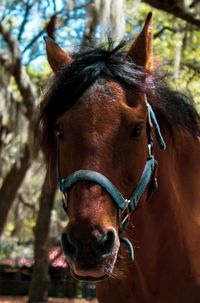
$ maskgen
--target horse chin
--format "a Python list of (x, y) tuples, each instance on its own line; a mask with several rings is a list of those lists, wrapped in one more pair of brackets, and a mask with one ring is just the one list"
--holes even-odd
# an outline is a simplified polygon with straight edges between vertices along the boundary
[(112, 274), (113, 266), (109, 267), (101, 265), (98, 264), (97, 267), (89, 270), (83, 270), (85, 269), (79, 270), (75, 267), (77, 266), (72, 266), (71, 269), (71, 275), (76, 279), (81, 281), (90, 282), (98, 282), (104, 280), (109, 276)]
[(71, 269), (71, 273), (72, 277), (76, 279), (77, 280), (84, 282), (88, 282), (92, 283), (93, 281), (93, 283), (100, 282), (104, 280), (109, 276), (105, 274), (106, 275), (101, 276), (97, 277), (99, 276), (94, 277), (96, 276), (84, 275), (85, 276), (75, 274)]
[(104, 280), (112, 276), (113, 271), (116, 261), (117, 257), (117, 253), (116, 253), (102, 263), (97, 263), (96, 265), (89, 269), (86, 265), (83, 267), (82, 268), (77, 265), (76, 263), (72, 264), (70, 264), (71, 274), (74, 278), (80, 281), (89, 282), (99, 282)]

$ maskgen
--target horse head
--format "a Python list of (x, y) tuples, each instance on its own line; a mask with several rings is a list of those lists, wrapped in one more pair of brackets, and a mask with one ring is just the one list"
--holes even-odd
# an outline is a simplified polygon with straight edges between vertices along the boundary
[[(152, 29), (151, 14), (149, 14), (143, 29), (126, 54), (119, 56), (117, 48), (109, 51), (89, 51), (78, 57), (72, 58), (66, 53), (51, 39), (46, 39), (48, 61), (55, 75), (55, 83), (45, 109), (52, 108), (49, 120), (53, 119), (54, 130), (55, 136), (51, 138), (55, 141), (54, 156), (56, 162), (58, 179), (60, 188), (64, 195), (64, 207), (70, 219), (62, 235), (62, 244), (64, 252), (70, 265), (73, 276), (81, 280), (99, 281), (111, 275), (120, 254), (121, 235), (125, 229), (125, 224), (129, 222), (129, 214), (140, 199), (146, 199), (148, 192), (148, 184), (151, 180), (155, 167), (155, 161), (152, 154), (151, 115), (146, 98), (145, 91), (146, 83), (152, 69)], [(145, 168), (148, 172), (148, 177), (141, 178), (144, 174)], [(132, 245), (124, 239), (130, 250)], [(56, 114), (56, 106), (60, 108)], [(152, 160), (151, 164), (148, 160)]]

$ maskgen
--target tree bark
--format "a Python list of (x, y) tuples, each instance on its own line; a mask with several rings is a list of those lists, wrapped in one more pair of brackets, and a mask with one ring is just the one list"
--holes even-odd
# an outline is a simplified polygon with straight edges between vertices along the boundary
[(94, 0), (90, 2), (88, 6), (88, 21), (85, 30), (82, 40), (81, 46), (81, 50), (83, 48), (93, 41), (94, 39), (96, 27), (98, 25), (99, 21), (99, 12), (98, 8), (96, 4), (98, 1), (96, 0)]
[[(9, 74), (14, 77), (17, 85), (22, 97), (23, 103), (25, 109), (25, 113), (29, 122), (28, 131), (28, 138), (29, 142), (27, 142), (21, 152), (22, 155), (18, 163), (14, 163), (4, 180), (2, 186), (0, 190), (0, 236), (4, 229), (9, 211), (13, 203), (18, 190), (22, 183), (24, 179), (26, 172), (30, 166), (33, 159), (37, 156), (37, 151), (33, 143), (35, 124), (35, 103), (37, 96), (36, 90), (27, 73), (24, 67), (21, 63), (21, 54), (18, 40), (10, 34), (9, 30), (0, 22), (0, 32), (10, 51), (11, 55), (9, 58)], [(0, 56), (0, 57), (2, 61), (2, 56)]]
[(30, 157), (29, 149), (27, 145), (27, 143), (22, 150), (21, 155), (22, 153), (22, 155), (18, 162), (13, 165), (4, 180), (2, 186), (0, 190), (0, 236), (2, 235), (7, 219), (8, 213), (11, 208), (19, 188), (23, 181), (27, 171), (31, 164)]
[(49, 267), (49, 260), (48, 256), (49, 252), (49, 234), (51, 218), (51, 212), (53, 208), (55, 194), (56, 190), (56, 186), (50, 187), (48, 174), (46, 174), (40, 198), (40, 205), (36, 224), (35, 235), (35, 246), (34, 244), (35, 263), (32, 278), (29, 290), (29, 298), (28, 303), (38, 303), (47, 302), (48, 298), (48, 290), (50, 279), (48, 271)]
[(33, 126), (34, 128), (35, 114), (35, 103), (37, 98), (37, 94), (35, 86), (34, 86), (29, 77), (24, 67), (21, 63), (21, 53), (18, 40), (10, 34), (9, 30), (2, 24), (0, 22), (0, 32), (3, 36), (4, 40), (7, 44), (10, 51), (12, 55), (12, 74), (14, 77), (19, 90), (21, 94), (23, 100), (23, 104), (25, 107), (25, 114), (27, 117), (29, 121)]
[(102, 26), (101, 35), (103, 39), (107, 39), (109, 35), (116, 41), (120, 41), (124, 37), (125, 29), (125, 0), (92, 0), (88, 6), (88, 21), (82, 41), (81, 47), (83, 47), (94, 40), (96, 28), (98, 25)]

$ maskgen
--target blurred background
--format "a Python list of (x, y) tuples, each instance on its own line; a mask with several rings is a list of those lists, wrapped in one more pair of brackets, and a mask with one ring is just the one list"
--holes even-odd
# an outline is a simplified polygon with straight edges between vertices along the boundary
[(34, 141), (34, 134), (36, 110), (40, 100), (40, 96), (51, 73), (46, 58), (43, 36), (48, 35), (70, 53), (82, 47), (85, 43), (95, 37), (97, 41), (105, 41), (108, 35), (112, 36), (115, 41), (119, 41), (124, 37), (135, 37), (141, 29), (148, 12), (153, 11), (154, 31), (154, 52), (156, 63), (156, 68), (161, 68), (166, 80), (172, 88), (179, 90), (193, 99), (198, 109), (200, 109), (200, 55), (199, 51), (200, 39), (200, 0), (194, 0), (142, 0), (20, 0), (0, 0), (0, 296), (7, 295), (28, 296), (27, 302), (47, 302), (49, 296), (69, 298), (85, 298), (91, 301), (95, 296), (95, 285), (76, 283), (70, 276), (69, 270), (60, 246), (60, 238), (61, 232), (67, 221), (66, 216), (61, 205), (61, 197), (54, 187), (50, 187), (49, 179), (47, 175), (42, 154)]

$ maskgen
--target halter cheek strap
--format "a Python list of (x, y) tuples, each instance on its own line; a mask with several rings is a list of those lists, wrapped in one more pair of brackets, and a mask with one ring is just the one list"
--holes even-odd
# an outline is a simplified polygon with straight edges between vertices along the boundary
[[(100, 185), (107, 191), (117, 205), (122, 218), (120, 226), (119, 231), (121, 235), (127, 228), (130, 220), (130, 215), (136, 208), (139, 202), (141, 197), (148, 185), (148, 197), (152, 192), (152, 191), (158, 187), (156, 178), (154, 176), (157, 165), (157, 162), (154, 157), (153, 148), (152, 125), (154, 126), (158, 142), (161, 149), (165, 149), (166, 145), (161, 134), (158, 122), (151, 106), (147, 103), (148, 108), (149, 120), (147, 127), (148, 149), (148, 157), (141, 177), (137, 185), (129, 199), (124, 198), (112, 182), (105, 176), (98, 172), (91, 170), (79, 170), (74, 172), (66, 178), (62, 179), (60, 176), (59, 163), (59, 152), (57, 158), (57, 174), (59, 187), (61, 192), (64, 193), (76, 183), (80, 181), (91, 181)], [(128, 251), (129, 259), (132, 260), (134, 259), (134, 255), (132, 243), (125, 237), (120, 236), (121, 243), (127, 245)]]

